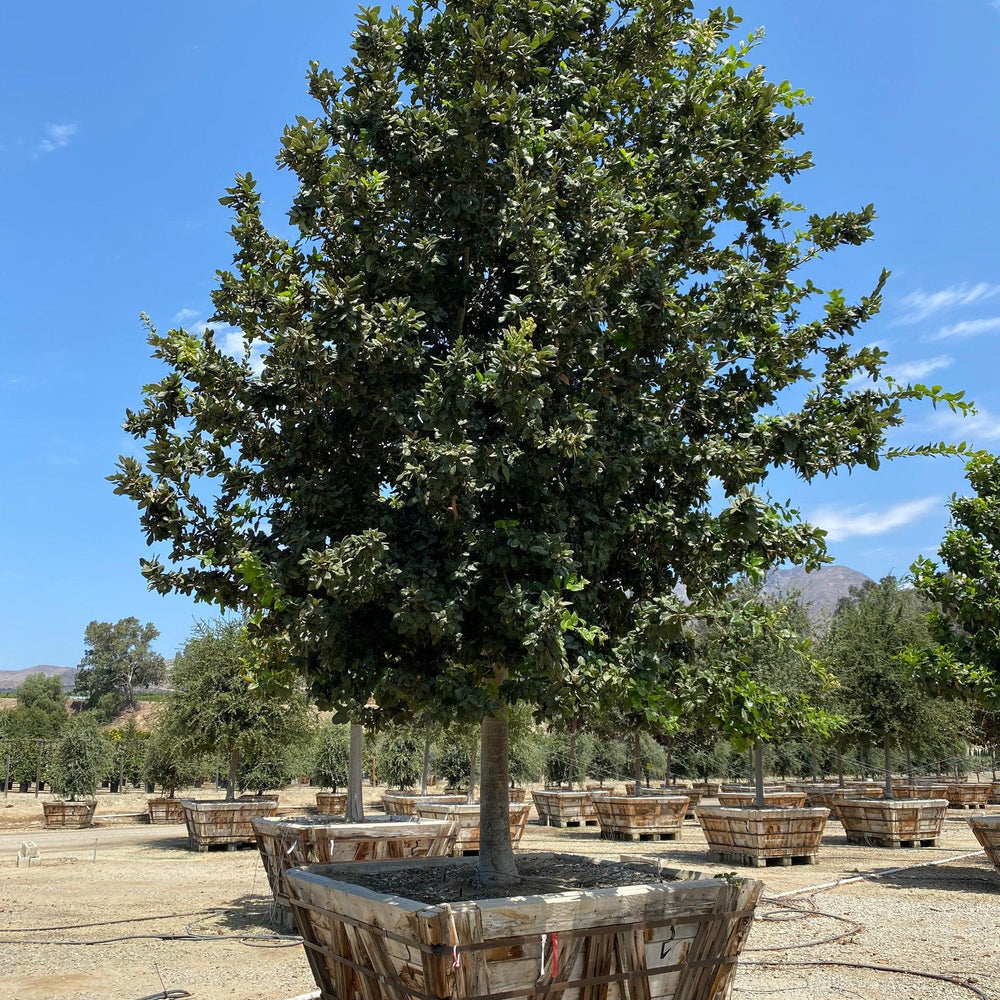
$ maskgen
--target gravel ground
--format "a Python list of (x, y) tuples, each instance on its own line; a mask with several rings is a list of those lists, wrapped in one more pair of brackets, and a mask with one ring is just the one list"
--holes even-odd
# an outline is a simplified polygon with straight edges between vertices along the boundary
[[(302, 947), (275, 936), (270, 924), (270, 895), (257, 850), (190, 852), (182, 827), (141, 827), (110, 816), (143, 810), (146, 794), (100, 795), (97, 828), (83, 831), (43, 831), (38, 801), (16, 793), (0, 804), (0, 1000), (136, 1000), (179, 989), (200, 1000), (281, 1000), (315, 990)], [(938, 848), (887, 850), (847, 845), (840, 824), (830, 821), (818, 865), (735, 870), (765, 880), (765, 893), (738, 974), (732, 1000), (855, 998), (897, 1000), (983, 996), (1000, 1000), (1000, 877), (979, 850), (961, 812), (951, 810)], [(558, 830), (529, 825), (523, 848), (616, 857), (621, 854), (655, 854), (680, 867), (716, 872), (720, 866), (707, 864), (705, 842), (696, 823), (689, 820), (680, 843), (616, 844), (600, 841), (595, 828)], [(16, 868), (15, 856), (22, 840), (36, 842), (42, 861)], [(297, 788), (282, 793), (282, 807), (313, 803), (313, 789)], [(852, 967), (885, 966), (947, 979)], [(163, 940), (168, 935), (198, 936), (193, 940)], [(365, 790), (374, 802), (378, 790)]]

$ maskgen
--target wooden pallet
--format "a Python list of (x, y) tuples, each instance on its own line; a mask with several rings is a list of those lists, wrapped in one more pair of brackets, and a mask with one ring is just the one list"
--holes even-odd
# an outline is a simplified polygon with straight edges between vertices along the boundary
[(933, 847), (938, 846), (938, 838), (912, 839), (899, 839), (887, 837), (871, 837), (849, 836), (846, 843), (860, 846), (890, 848), (891, 849)]
[(615, 830), (601, 830), (600, 838), (605, 840), (628, 841), (632, 842), (677, 841), (681, 839), (681, 831), (667, 832), (646, 832)]
[(777, 866), (788, 867), (794, 865), (814, 865), (818, 863), (818, 858), (817, 854), (769, 856), (765, 857), (736, 853), (710, 852), (708, 856), (711, 862), (733, 864), (749, 867), (762, 867)]

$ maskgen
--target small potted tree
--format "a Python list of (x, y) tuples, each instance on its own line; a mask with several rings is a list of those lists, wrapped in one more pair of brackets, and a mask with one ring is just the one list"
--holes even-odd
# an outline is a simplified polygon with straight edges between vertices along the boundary
[(166, 727), (179, 736), (180, 750), (195, 760), (205, 754), (221, 754), (226, 762), (226, 800), (181, 800), (192, 848), (206, 851), (210, 846), (255, 843), (252, 819), (275, 814), (277, 802), (272, 799), (237, 800), (236, 791), (261, 782), (253, 767), (262, 761), (277, 760), (279, 769), (268, 774), (286, 773), (280, 762), (284, 755), (294, 753), (307, 728), (306, 700), (297, 688), (251, 688), (246, 679), (255, 654), (246, 634), (246, 623), (239, 618), (200, 623), (174, 662), (171, 678), (173, 688), (166, 711)]
[(908, 656), (919, 656), (933, 645), (927, 622), (930, 605), (917, 591), (900, 587), (895, 577), (888, 576), (878, 583), (867, 582), (839, 603), (820, 649), (839, 680), (838, 700), (851, 728), (860, 739), (881, 747), (883, 764), (882, 798), (864, 798), (850, 789), (834, 796), (833, 807), (849, 842), (890, 847), (932, 845), (938, 841), (948, 806), (947, 797), (898, 798), (892, 780), (892, 755), (894, 748), (918, 737), (935, 715), (927, 711), (930, 695), (905, 661)]
[(346, 788), (349, 778), (350, 754), (350, 734), (348, 725), (330, 723), (321, 727), (316, 737), (311, 770), (313, 783), (321, 788), (316, 793), (317, 809), (321, 815), (334, 816), (344, 816), (347, 804), (347, 791), (338, 792), (338, 788)]
[(184, 813), (180, 798), (174, 797), (177, 789), (190, 784), (198, 776), (200, 764), (185, 752), (177, 735), (168, 729), (165, 716), (161, 715), (151, 732), (147, 743), (142, 772), (145, 781), (153, 786), (160, 786), (161, 794), (147, 799), (147, 808), (150, 823), (184, 823)]
[(56, 745), (53, 767), (54, 789), (61, 799), (42, 802), (46, 827), (63, 827), (84, 828), (91, 825), (97, 803), (94, 797), (102, 774), (112, 753), (109, 743), (92, 716), (86, 714), (77, 717), (67, 724)]
[(719, 859), (758, 866), (777, 860), (810, 861), (818, 853), (830, 809), (822, 807), (804, 807), (805, 793), (765, 792), (762, 744), (775, 738), (804, 735), (824, 735), (840, 720), (812, 705), (810, 697), (828, 682), (820, 664), (812, 656), (804, 633), (808, 623), (803, 608), (793, 599), (767, 599), (746, 584), (705, 629), (705, 645), (691, 672), (696, 713), (708, 713), (737, 750), (751, 750), (754, 764), (753, 792), (719, 794), (720, 806), (698, 806), (697, 815), (713, 855)]

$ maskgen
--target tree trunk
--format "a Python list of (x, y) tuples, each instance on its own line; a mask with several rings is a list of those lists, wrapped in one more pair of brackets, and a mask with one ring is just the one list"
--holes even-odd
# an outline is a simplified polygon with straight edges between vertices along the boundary
[(843, 764), (843, 757), (842, 752), (838, 747), (836, 758), (838, 777), (838, 783), (839, 787), (844, 788), (845, 786), (845, 780)]
[(569, 751), (568, 774), (568, 789), (572, 791), (574, 782), (575, 772), (576, 744), (576, 736), (575, 729), (571, 727), (569, 735)]
[(503, 705), (495, 717), (483, 719), (481, 730), (480, 831), (480, 847), (478, 865), (478, 879), (483, 885), (499, 887), (518, 878), (510, 831), (509, 800), (509, 768), (508, 763), (509, 727), (507, 706)]
[(664, 787), (669, 788), (672, 782), (672, 740), (668, 740), (665, 749), (666, 757), (666, 761), (664, 779)]
[(640, 735), (637, 730), (633, 735), (633, 749), (634, 753), (633, 768), (633, 773), (635, 784), (635, 795), (639, 796), (641, 792), (642, 779), (643, 779), (641, 759), (641, 740)]
[(912, 751), (910, 746), (908, 743), (905, 749), (907, 774), (911, 784), (913, 780), (913, 768)]
[(884, 759), (884, 777), (885, 785), (884, 798), (889, 799), (894, 799), (892, 784), (891, 757), (891, 738), (887, 735), (884, 739), (884, 745), (883, 749)]
[(426, 796), (428, 787), (430, 759), (431, 737), (427, 735), (424, 742), (422, 772), (421, 783), (421, 794)]
[(240, 757), (238, 746), (234, 742), (229, 745), (228, 762), (228, 781), (225, 799), (227, 801), (235, 801), (235, 791), (239, 767)]
[(469, 785), (466, 802), (473, 805), (475, 801), (475, 794), (478, 777), (477, 773), (478, 769), (478, 747), (474, 742), (471, 754), (470, 762)]
[(752, 755), (754, 766), (755, 802), (755, 808), (760, 809), (765, 808), (763, 754), (762, 745), (758, 742), (752, 747)]
[(364, 814), (362, 792), (362, 765), (363, 743), (363, 728), (360, 724), (352, 722), (350, 726), (349, 764), (348, 793), (345, 814), (345, 821), (351, 823), (359, 823), (364, 822)]
[(750, 784), (753, 784), (755, 779), (755, 747), (751, 747), (748, 751), (748, 775)]

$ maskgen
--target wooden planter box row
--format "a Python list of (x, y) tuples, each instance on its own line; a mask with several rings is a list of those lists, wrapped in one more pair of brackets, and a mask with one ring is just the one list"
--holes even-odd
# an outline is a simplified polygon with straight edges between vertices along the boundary
[(948, 783), (946, 795), (951, 808), (977, 808), (986, 809), (992, 790), (992, 782), (967, 782)]
[(849, 843), (894, 848), (924, 846), (936, 846), (948, 807), (948, 799), (880, 800), (838, 799), (833, 803), (837, 818), (843, 825)]
[[(418, 818), (456, 824), (457, 838), (454, 846), (456, 852), (467, 853), (478, 853), (480, 845), (480, 805), (421, 802), (416, 806)], [(509, 805), (511, 842), (516, 846), (522, 840), (530, 810), (530, 803)]]
[[(557, 1000), (626, 1000), (718, 1000), (727, 995), (762, 886), (759, 882), (709, 879), (671, 883), (658, 881), (659, 872), (651, 865), (648, 884), (576, 892), (572, 891), (436, 905), (375, 892), (341, 878), (361, 879), (377, 870), (371, 865), (298, 868), (289, 872), (286, 879), (297, 922), (321, 996), (346, 1000), (444, 1000), (547, 997)], [(429, 859), (419, 864), (436, 868), (467, 864), (457, 859)], [(573, 857), (577, 864), (609, 864)]]
[(829, 810), (821, 807), (799, 808), (729, 808), (721, 806), (699, 806), (698, 819), (708, 843), (711, 860), (751, 866), (813, 864), (820, 848)]
[(601, 837), (605, 839), (638, 841), (647, 840), (680, 840), (682, 832), (683, 822), (688, 810), (690, 801), (687, 795), (637, 796), (609, 796), (601, 795), (594, 799), (594, 806), (601, 830)]
[[(804, 807), (806, 800), (806, 793), (795, 791), (764, 791), (764, 807), (769, 808), (791, 808)], [(718, 798), (720, 806), (742, 808), (755, 806), (756, 792), (728, 792), (720, 791)]]
[(594, 803), (595, 797), (601, 797), (604, 793), (588, 791), (563, 791), (548, 790), (531, 792), (540, 824), (561, 827), (571, 827), (585, 825), (596, 825), (598, 821)]
[(397, 816), (416, 816), (418, 803), (430, 803), (467, 804), (467, 796), (458, 794), (422, 795), (416, 793), (396, 792), (385, 792), (381, 798), (383, 808), (387, 814)]
[(968, 822), (978, 841), (985, 850), (987, 856), (991, 863), (1000, 871), (1000, 815), (994, 816), (985, 816), (969, 817)]
[(47, 801), (42, 803), (45, 828), (71, 828), (78, 829), (90, 827), (95, 813), (97, 802), (93, 800), (76, 802), (68, 801)]
[(291, 869), (314, 864), (353, 863), (447, 856), (454, 851), (458, 829), (456, 823), (379, 822), (360, 824), (330, 824), (325, 816), (289, 820), (266, 818), (253, 820), (252, 826), (282, 927), (290, 929), (292, 925), (285, 876)]
[(175, 824), (185, 822), (184, 811), (182, 800), (178, 798), (168, 797), (156, 797), (147, 799), (147, 809), (150, 824)]
[[(666, 797), (682, 795), (688, 798), (686, 818), (695, 818), (695, 811), (701, 799), (705, 793), (700, 789), (683, 785), (673, 785), (668, 787), (664, 786), (655, 786), (648, 788), (640, 785), (639, 796)], [(626, 796), (635, 796), (635, 782), (626, 782)]]
[(252, 844), (256, 842), (256, 836), (252, 826), (253, 820), (273, 816), (277, 810), (277, 802), (269, 800), (257, 801), (202, 801), (181, 799), (191, 850), (206, 851), (213, 846), (225, 846), (234, 849), (241, 844)]

